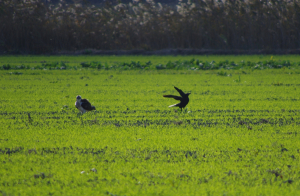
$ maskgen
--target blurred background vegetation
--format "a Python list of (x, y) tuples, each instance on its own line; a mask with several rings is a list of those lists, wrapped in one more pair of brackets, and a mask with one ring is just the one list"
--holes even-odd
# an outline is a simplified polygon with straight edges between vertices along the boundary
[(189, 49), (235, 51), (249, 51), (256, 50), (273, 52), (280, 51), (299, 54), (300, 42), (300, 1), (292, 0), (183, 0), (125, 0), (113, 1), (77, 0), (68, 1), (58, 0), (0, 0), (0, 54), (42, 54), (63, 51), (75, 51), (84, 50), (86, 54), (94, 50), (139, 50), (150, 51), (170, 49)]

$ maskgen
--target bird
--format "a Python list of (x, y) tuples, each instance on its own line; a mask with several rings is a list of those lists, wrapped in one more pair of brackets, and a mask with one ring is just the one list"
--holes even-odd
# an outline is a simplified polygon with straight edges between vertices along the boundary
[(86, 99), (82, 99), (80, 95), (79, 94), (76, 98), (75, 107), (79, 110), (80, 110), (82, 114), (83, 114), (88, 111), (91, 111), (96, 109), (94, 105), (93, 107), (90, 102)]
[(185, 93), (180, 89), (178, 89), (178, 88), (174, 86), (174, 88), (178, 91), (181, 96), (169, 95), (163, 95), (163, 97), (170, 98), (175, 98), (173, 99), (178, 100), (181, 102), (173, 105), (168, 106), (170, 107), (179, 107), (181, 110), (182, 112), (182, 108), (183, 108), (188, 104), (189, 100), (189, 95), (192, 93)]

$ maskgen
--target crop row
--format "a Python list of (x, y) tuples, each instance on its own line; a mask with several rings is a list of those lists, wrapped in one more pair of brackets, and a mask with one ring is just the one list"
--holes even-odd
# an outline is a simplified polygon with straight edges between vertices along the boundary
[(299, 67), (300, 62), (290, 62), (289, 60), (283, 61), (280, 60), (276, 61), (272, 60), (255, 62), (246, 61), (236, 62), (227, 60), (218, 62), (212, 61), (211, 62), (192, 59), (191, 60), (175, 61), (164, 64), (159, 64), (153, 65), (150, 61), (143, 63), (133, 61), (129, 63), (125, 62), (121, 63), (115, 63), (111, 65), (106, 63), (96, 62), (83, 62), (78, 66), (72, 66), (68, 65), (68, 62), (60, 62), (44, 63), (44, 62), (39, 65), (34, 66), (24, 65), (17, 65), (3, 64), (0, 68), (2, 70), (12, 70), (35, 69), (44, 69), (55, 70), (62, 69), (60, 70), (73, 69), (80, 69), (84, 68), (104, 70), (161, 70), (165, 69), (170, 70), (216, 70), (220, 69), (233, 70), (241, 69), (242, 68), (255, 70), (254, 69), (260, 70), (265, 69), (278, 69), (286, 67), (289, 68), (293, 67), (294, 68)]
[(289, 125), (299, 125), (299, 120), (298, 116), (299, 110), (287, 111), (260, 111), (256, 110), (250, 111), (245, 111), (217, 110), (185, 112), (181, 114), (173, 111), (140, 111), (137, 113), (134, 111), (129, 112), (115, 111), (97, 111), (86, 117), (77, 117), (72, 109), (72, 111), (50, 112), (32, 112), (10, 113), (2, 112), (0, 115), (4, 119), (11, 124), (7, 126), (25, 127), (28, 126), (41, 127), (50, 126), (53, 124), (64, 127), (68, 126), (79, 125), (93, 126), (134, 127), (138, 126), (143, 127), (169, 126), (192, 127), (196, 129), (203, 127), (209, 127), (222, 126), (246, 128), (252, 131), (252, 126), (262, 125), (266, 125), (279, 127)]

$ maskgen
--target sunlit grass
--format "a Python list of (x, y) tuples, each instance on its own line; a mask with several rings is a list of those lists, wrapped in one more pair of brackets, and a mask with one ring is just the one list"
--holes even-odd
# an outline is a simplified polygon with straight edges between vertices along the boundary
[[(299, 136), (298, 132), (300, 107), (299, 96), (299, 74), (294, 70), (285, 69), (255, 70), (247, 70), (246, 74), (239, 70), (226, 70), (226, 76), (218, 75), (219, 70), (191, 71), (162, 70), (158, 71), (111, 71), (82, 69), (84, 70), (21, 70), (21, 75), (10, 74), (10, 70), (0, 72), (0, 121), (2, 128), (0, 132), (0, 188), (2, 194), (43, 195), (53, 194), (58, 195), (299, 195)], [(175, 108), (167, 107), (177, 100), (163, 99), (162, 94), (177, 93), (172, 86), (177, 86), (186, 92), (191, 92), (189, 103), (184, 111), (180, 112)], [(74, 105), (77, 94), (90, 100), (97, 110), (77, 117), (78, 111)]]

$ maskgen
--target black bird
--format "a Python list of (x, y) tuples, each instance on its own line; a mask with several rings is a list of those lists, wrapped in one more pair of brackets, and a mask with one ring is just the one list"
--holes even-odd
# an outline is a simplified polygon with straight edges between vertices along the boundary
[(185, 93), (181, 90), (174, 86), (174, 88), (178, 91), (181, 96), (180, 98), (180, 96), (170, 95), (163, 95), (163, 97), (169, 98), (173, 98), (180, 101), (180, 103), (168, 106), (171, 107), (176, 107), (176, 106), (180, 108), (182, 112), (182, 108), (183, 108), (187, 105), (189, 101), (189, 97), (188, 96), (192, 93)]
[(91, 103), (86, 99), (82, 99), (80, 95), (79, 94), (76, 98), (76, 100), (75, 105), (77, 109), (81, 111), (82, 114), (86, 113), (84, 112), (95, 110), (95, 107), (91, 105)]

